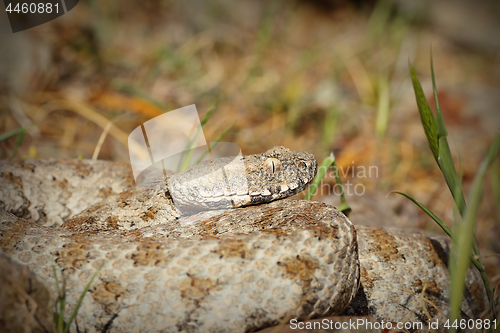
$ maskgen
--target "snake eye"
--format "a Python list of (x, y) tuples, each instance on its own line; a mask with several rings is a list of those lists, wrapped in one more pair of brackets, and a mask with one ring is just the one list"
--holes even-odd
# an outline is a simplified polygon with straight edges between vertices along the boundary
[(276, 173), (282, 171), (283, 167), (281, 161), (275, 158), (269, 158), (264, 161), (263, 166), (264, 171), (265, 171), (268, 173)]

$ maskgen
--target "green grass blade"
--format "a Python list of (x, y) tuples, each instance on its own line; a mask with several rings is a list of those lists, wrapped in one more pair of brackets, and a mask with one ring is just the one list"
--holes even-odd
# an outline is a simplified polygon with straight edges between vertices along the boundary
[(3, 141), (9, 138), (19, 134), (21, 132), (25, 130), (24, 126), (0, 135), (0, 141)]
[[(390, 193), (396, 193), (404, 196), (410, 200), (420, 208), (439, 225), (444, 232), (452, 239), (455, 239), (455, 236), (452, 230), (438, 217), (431, 211), (417, 200), (408, 194), (405, 193), (400, 191), (393, 191)], [(475, 265), (478, 270), (482, 270), (482, 265), (479, 261), (475, 259), (472, 253), (471, 252), (470, 257), (471, 262)]]
[(85, 297), (88, 290), (99, 272), (102, 268), (104, 264), (104, 262), (103, 262), (92, 276), (88, 283), (86, 285), (82, 293), (79, 298), (77, 303), (68, 321), (67, 325), (66, 325), (63, 333), (67, 333), (68, 332), (71, 325), (71, 324), (76, 316), (84, 297)]
[(208, 152), (215, 148), (222, 138), (231, 130), (235, 123), (234, 121), (233, 123), (228, 126), (215, 140), (213, 143), (215, 144), (212, 146), (209, 145), (209, 150), (205, 151), (198, 159), (195, 163), (196, 164), (197, 164), (202, 161), (204, 157), (208, 154)]
[(14, 158), (16, 155), (20, 146), (21, 146), (26, 134), (26, 130), (23, 128), (19, 133), (13, 149), (11, 156), (11, 158)]
[(331, 167), (334, 171), (337, 185), (339, 186), (341, 193), (341, 204), (336, 208), (347, 216), (352, 211), (346, 200), (345, 195), (339, 174), (337, 170), (338, 170), (333, 152), (330, 157), (325, 158), (321, 164), (315, 177), (312, 182), (308, 192), (306, 195), (305, 200), (311, 200), (317, 190), (329, 167)]
[(438, 161), (439, 151), (436, 121), (428, 103), (419, 81), (415, 70), (413, 66), (409, 63), (411, 77), (416, 99), (416, 101), (420, 115), (421, 121), (431, 150), (434, 156), (436, 161)]
[(31, 124), (25, 127), (20, 127), (16, 129), (0, 135), (0, 142), (8, 139), (16, 135), (18, 135), (18, 137), (15, 143), (14, 148), (11, 154), (11, 157), (15, 157), (16, 154), (24, 139), (28, 129), (29, 129), (35, 126), (35, 124)]
[(55, 280), (56, 288), (58, 295), (60, 292), (59, 284), (58, 280), (57, 273), (56, 269), (54, 265), (52, 265), (53, 272)]
[[(431, 150), (453, 196), (457, 209), (462, 217), (463, 223), (453, 223), (453, 231), (456, 237), (452, 237), (453, 241), (453, 249), (450, 255), (449, 267), (451, 280), (450, 305), (454, 307), (450, 318), (452, 322), (459, 317), (461, 301), (465, 284), (464, 278), (469, 264), (468, 256), (480, 272), (490, 303), (490, 310), (493, 304), (491, 289), (485, 271), (474, 234), (475, 222), (483, 184), (484, 173), (496, 156), (500, 140), (497, 135), (488, 155), (483, 161), (480, 169), (476, 175), (469, 197), (473, 205), (467, 209), (459, 177), (455, 168), (447, 140), (447, 132), (438, 99), (432, 57), (431, 53), (431, 65), (433, 92), (436, 109), (436, 119), (433, 115), (422, 89), (413, 66), (409, 64), (410, 72), (422, 124)], [(473, 257), (470, 251), (472, 247)]]
[(64, 308), (59, 308), (58, 310), (58, 304), (59, 302), (59, 307), (61, 303), (62, 296), (60, 288), (56, 269), (54, 265), (52, 265), (52, 268), (54, 276), (58, 297), (56, 301), (55, 306), (54, 320), (56, 324), (56, 332), (61, 333), (63, 329)]
[(379, 80), (378, 91), (378, 103), (377, 107), (376, 128), (376, 134), (379, 139), (384, 137), (388, 126), (390, 115), (390, 94), (389, 83), (387, 77), (384, 77)]
[(436, 111), (436, 121), (439, 153), (438, 164), (444, 176), (450, 190), (454, 198), (462, 218), (464, 215), (466, 206), (464, 196), (460, 185), (460, 181), (454, 165), (448, 143), (446, 138), (448, 134), (440, 107), (437, 92), (433, 63), (432, 52), (431, 53), (431, 73), (433, 89), (433, 93)]
[[(461, 187), (461, 183), (455, 168), (447, 140), (446, 138), (448, 134), (446, 128), (440, 107), (438, 98), (433, 65), (432, 52), (431, 55), (431, 72), (433, 87), (433, 92), (436, 109), (438, 143), (439, 151), (438, 164), (441, 170), (456, 204), (456, 206), (463, 220), (465, 219), (466, 209), (466, 204), (463, 192)], [(481, 274), (486, 290), (490, 289), (489, 284), (481, 258), (479, 248), (474, 234), (472, 234), (472, 244), (474, 256), (478, 259), (471, 259)], [(456, 257), (455, 260), (450, 260), (450, 272), (455, 269), (454, 265), (457, 261)], [(458, 261), (464, 260), (461, 257)], [(458, 229), (458, 225), (454, 226)]]
[(62, 292), (61, 296), (59, 300), (60, 304), (60, 315), (59, 320), (60, 326), (58, 326), (62, 328), (64, 325), (65, 304), (66, 298), (66, 282), (64, 274), (61, 271), (62, 283)]
[[(465, 200), (458, 175), (456, 172), (447, 140), (444, 136), (439, 139), (439, 147), (440, 155), (438, 160), (438, 164), (445, 179), (456, 204), (456, 206), (463, 220), (465, 219), (466, 207)], [(478, 245), (475, 236), (473, 234), (472, 243), (474, 255), (479, 258), (473, 261), (482, 276), (485, 275), (484, 266), (481, 259)], [(450, 260), (450, 272), (454, 270), (453, 266), (457, 260)], [(454, 227), (458, 229), (460, 227), (457, 222)], [(483, 279), (485, 287), (488, 282), (487, 280)]]
[(450, 238), (454, 238), (453, 232), (451, 230), (448, 226), (431, 211), (421, 203), (410, 195), (400, 191), (391, 191), (391, 193), (396, 193), (404, 196), (410, 200), (415, 204), (422, 210), (438, 224), (441, 228)]
[(177, 170), (177, 172), (180, 172), (186, 170), (189, 166), (192, 157), (193, 151), (193, 145), (196, 141), (199, 135), (202, 130), (201, 126), (200, 128), (198, 128), (195, 134), (192, 138), (187, 140), (186, 144), (180, 158)]
[(500, 160), (496, 159), (493, 165), (490, 173), (491, 177), (491, 186), (493, 194), (494, 202), (496, 203), (495, 206), (497, 213), (497, 215), (500, 215)]
[(217, 100), (216, 102), (212, 103), (212, 104), (207, 111), (204, 116), (202, 120), (201, 121), (201, 127), (204, 127), (208, 120), (212, 112), (216, 109), (218, 102)]
[(435, 80), (432, 52), (431, 53), (431, 73), (433, 88), (433, 92), (435, 105), (436, 115), (437, 131), (438, 137), (447, 137), (448, 134), (446, 128), (439, 104), (437, 93), (437, 88)]
[(329, 167), (332, 165), (333, 161), (330, 157), (326, 157), (323, 161), (318, 169), (318, 171), (310, 186), (307, 194), (306, 195), (305, 200), (311, 200), (314, 195), (316, 192)]
[[(461, 304), (465, 283), (465, 278), (468, 267), (468, 260), (464, 260), (473, 245), (475, 224), (478, 211), (480, 204), (483, 185), (486, 171), (495, 159), (500, 147), (500, 132), (496, 136), (486, 156), (483, 160), (472, 184), (469, 196), (470, 204), (465, 213), (464, 222), (460, 227), (456, 243), (452, 243), (452, 250), (455, 254), (455, 258), (458, 259), (451, 274), (450, 291), (451, 289), (450, 300), (450, 319), (452, 322), (457, 319), (460, 313)], [(483, 271), (480, 272), (483, 279), (488, 297), (490, 301), (490, 308), (493, 301), (493, 295), (483, 268)]]
[(441, 137), (439, 140), (439, 155), (438, 164), (454, 199), (461, 216), (463, 219), (466, 208), (466, 204), (458, 175), (455, 169), (448, 143), (445, 137)]
[[(185, 171), (190, 165), (191, 160), (193, 152), (193, 145), (196, 141), (200, 134), (203, 128), (207, 122), (210, 116), (217, 106), (217, 102), (214, 102), (205, 114), (201, 121), (201, 127), (197, 128), (197, 131), (193, 137), (188, 139), (181, 155), (177, 169), (177, 172)], [(187, 152), (187, 157), (186, 155)]]
[(341, 204), (337, 208), (347, 216), (348, 216), (352, 209), (350, 207), (347, 203), (343, 189), (343, 187), (338, 170), (337, 164), (332, 151), (330, 159), (333, 159), (332, 166), (333, 169), (335, 174), (336, 182), (340, 189), (341, 193)]

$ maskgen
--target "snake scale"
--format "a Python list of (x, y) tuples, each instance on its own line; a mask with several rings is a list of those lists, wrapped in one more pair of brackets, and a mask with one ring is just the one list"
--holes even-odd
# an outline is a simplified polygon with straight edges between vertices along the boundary
[[(318, 202), (291, 199), (279, 200), (300, 192), (308, 186), (316, 173), (317, 163), (313, 155), (303, 152), (294, 152), (282, 147), (274, 147), (264, 153), (243, 157), (248, 184), (240, 193), (205, 193), (202, 199), (211, 202), (231, 196), (239, 208), (213, 212), (208, 211), (187, 215), (174, 207), (171, 193), (164, 188), (144, 189), (136, 187), (128, 165), (114, 162), (63, 160), (0, 160), (0, 245), (2, 266), (7, 268), (2, 275), (0, 324), (15, 332), (17, 327), (36, 332), (53, 331), (51, 308), (57, 292), (53, 268), (66, 278), (66, 320), (92, 275), (100, 268), (71, 327), (71, 332), (250, 332), (296, 319), (305, 320), (330, 316), (369, 316), (379, 321), (427, 323), (428, 319), (443, 319), (448, 313), (449, 276), (447, 266), (449, 244), (446, 238), (407, 230), (355, 226), (334, 207)], [(464, 318), (477, 318), (486, 307), (487, 301), (480, 277), (475, 270), (470, 269), (462, 309)], [(190, 175), (188, 171), (171, 177), (169, 183)], [(12, 296), (20, 285), (24, 296)]]

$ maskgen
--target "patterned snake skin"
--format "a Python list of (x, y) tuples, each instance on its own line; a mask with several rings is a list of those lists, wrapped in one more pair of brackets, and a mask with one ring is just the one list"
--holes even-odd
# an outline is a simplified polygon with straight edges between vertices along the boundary
[[(356, 226), (332, 206), (316, 202), (289, 199), (273, 201), (298, 193), (308, 186), (315, 174), (317, 162), (311, 154), (275, 147), (264, 153), (243, 158), (249, 189), (223, 194), (197, 189), (209, 203), (215, 198), (233, 196), (235, 206), (254, 205), (222, 211), (206, 211), (187, 216), (174, 207), (172, 199), (176, 194), (163, 189), (136, 189), (127, 165), (100, 161), (48, 160), (0, 160), (0, 246), (5, 264), (12, 284), (1, 284), (0, 301), (7, 310), (0, 318), (0, 324), (11, 329), (20, 323), (51, 332), (50, 313), (40, 313), (40, 309), (57, 297), (53, 267), (66, 278), (66, 320), (76, 304), (85, 286), (95, 272), (101, 269), (86, 295), (70, 332), (251, 332), (295, 319), (304, 320), (334, 315), (367, 316), (386, 322), (423, 322), (443, 318), (448, 314), (447, 301), (449, 290), (447, 263), (449, 245), (446, 238), (401, 230)], [(477, 318), (486, 307), (487, 301), (480, 277), (472, 268), (468, 277), (466, 295), (462, 307), (463, 317)], [(39, 308), (13, 301), (10, 291), (16, 288), (15, 279), (31, 281), (25, 293), (46, 288), (50, 292), (34, 298)], [(186, 173), (171, 176), (169, 185), (184, 177), (192, 177)], [(23, 305), (29, 314), (21, 314)]]

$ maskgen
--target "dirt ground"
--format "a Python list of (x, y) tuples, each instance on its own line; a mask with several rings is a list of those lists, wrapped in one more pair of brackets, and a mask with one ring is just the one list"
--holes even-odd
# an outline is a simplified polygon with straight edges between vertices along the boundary
[[(21, 142), (16, 135), (0, 142), (1, 158), (9, 157), (16, 151), (16, 157), (93, 158), (129, 162), (127, 136), (135, 128), (149, 119), (186, 105), (195, 104), (201, 116), (216, 102), (216, 106), (203, 131), (208, 142), (233, 125), (222, 141), (237, 143), (245, 154), (259, 153), (275, 145), (313, 152), (320, 162), (334, 151), (343, 181), (350, 184), (352, 193), (347, 200), (353, 209), (351, 216), (353, 223), (417, 228), (441, 232), (432, 220), (407, 199), (389, 192), (399, 190), (411, 194), (450, 225), (454, 217), (452, 198), (428, 146), (420, 121), (409, 75), (408, 62), (414, 64), (429, 101), (433, 104), (429, 54), (432, 49), (440, 102), (448, 129), (450, 146), (467, 192), (481, 161), (500, 127), (500, 7), (497, 2), (447, 1), (357, 1), (219, 1), (204, 2), (192, 0), (140, 1), (123, 0), (114, 2), (82, 1), (71, 11), (57, 19), (37, 27), (12, 34), (6, 15), (0, 14), (0, 134), (26, 126), (27, 134)], [(486, 178), (476, 233), (493, 286), (500, 282), (500, 164), (498, 159)], [(338, 196), (331, 192), (335, 181), (330, 177), (325, 180), (316, 199), (338, 204)]]

